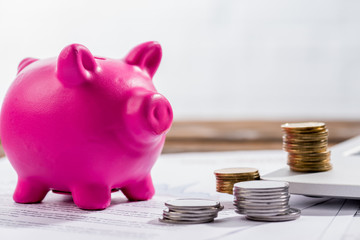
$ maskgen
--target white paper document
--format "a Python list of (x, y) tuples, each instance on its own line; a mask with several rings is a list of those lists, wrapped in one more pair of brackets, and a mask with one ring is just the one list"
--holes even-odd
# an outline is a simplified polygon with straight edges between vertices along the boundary
[[(156, 190), (156, 194), (152, 200), (139, 202), (130, 202), (119, 192), (113, 193), (110, 207), (101, 211), (88, 211), (79, 209), (73, 202), (71, 196), (60, 195), (49, 192), (44, 201), (37, 204), (16, 204), (11, 198), (16, 185), (16, 174), (7, 159), (0, 159), (0, 239), (49, 239), (53, 240), (64, 239), (90, 240), (95, 239), (212, 239), (308, 239), (360, 239), (360, 201), (355, 200), (320, 198), (292, 195), (290, 199), (291, 206), (302, 210), (301, 217), (294, 221), (269, 223), (246, 220), (244, 216), (235, 213), (232, 203), (233, 197), (228, 194), (217, 193), (215, 189), (216, 183), (213, 171), (220, 168), (231, 167), (254, 167), (259, 169), (260, 175), (268, 173), (286, 165), (286, 154), (282, 151), (241, 151), (237, 152), (169, 154), (160, 156), (152, 171), (152, 175)], [(225, 207), (213, 223), (190, 225), (177, 225), (161, 223), (157, 219), (162, 216), (165, 201), (176, 198), (186, 198), (189, 197), (209, 198), (220, 201)]]

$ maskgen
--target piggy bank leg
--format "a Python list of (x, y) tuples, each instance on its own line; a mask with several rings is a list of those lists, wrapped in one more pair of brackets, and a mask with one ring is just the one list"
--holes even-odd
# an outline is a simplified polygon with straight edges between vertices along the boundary
[(83, 185), (79, 185), (73, 188), (72, 191), (72, 195), (74, 202), (78, 207), (82, 209), (93, 210), (99, 210), (107, 208), (110, 204), (111, 200), (111, 191), (110, 187), (102, 185), (96, 184), (85, 184)]
[(27, 179), (23, 179), (19, 178), (17, 184), (13, 197), (14, 201), (18, 203), (35, 203), (40, 202), (44, 199), (46, 195), (49, 190), (49, 188), (43, 184), (39, 182)]
[(150, 174), (147, 177), (142, 180), (139, 181), (126, 186), (121, 189), (125, 196), (131, 201), (147, 200), (152, 198), (155, 192), (154, 188)]

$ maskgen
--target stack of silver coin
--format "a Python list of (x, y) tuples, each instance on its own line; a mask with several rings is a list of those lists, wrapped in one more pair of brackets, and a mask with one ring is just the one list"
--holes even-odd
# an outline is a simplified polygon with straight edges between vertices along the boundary
[(287, 182), (271, 181), (263, 181), (253, 181), (241, 182), (234, 184), (234, 205), (236, 208), (235, 212), (246, 215), (247, 219), (258, 221), (288, 221), (297, 219), (300, 215), (300, 210), (294, 208), (290, 208), (289, 203), (290, 195), (288, 191), (289, 185)]
[(223, 206), (217, 201), (210, 200), (204, 199), (198, 199), (191, 198), (187, 199), (181, 199), (166, 201), (165, 205), (168, 209), (163, 210), (163, 217), (158, 219), (161, 222), (167, 223), (184, 224), (190, 224), (205, 223), (212, 222), (218, 216), (218, 212), (222, 210)]

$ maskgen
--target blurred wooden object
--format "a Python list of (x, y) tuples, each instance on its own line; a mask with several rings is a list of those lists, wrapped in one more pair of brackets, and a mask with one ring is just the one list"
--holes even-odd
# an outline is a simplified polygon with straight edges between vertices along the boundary
[[(282, 134), (280, 125), (285, 122), (275, 121), (178, 121), (173, 123), (172, 127), (168, 134), (164, 148), (163, 153), (187, 152), (202, 151), (217, 151), (240, 150), (255, 150), (282, 149)], [(360, 121), (326, 121), (327, 128), (329, 129), (329, 144), (330, 146), (355, 136), (360, 135)], [(0, 144), (0, 156), (5, 155)]]
[(0, 145), (0, 158), (4, 156), (5, 156), (5, 154), (2, 147), (1, 142)]
[[(282, 149), (282, 138), (281, 125), (285, 122), (275, 121), (183, 121), (179, 122), (174, 122), (170, 131), (167, 136), (167, 138), (163, 152), (165, 153), (180, 152), (203, 151), (216, 151), (241, 150)], [(327, 128), (329, 129), (329, 145), (331, 146), (338, 143), (355, 136), (360, 135), (360, 121), (326, 121)]]

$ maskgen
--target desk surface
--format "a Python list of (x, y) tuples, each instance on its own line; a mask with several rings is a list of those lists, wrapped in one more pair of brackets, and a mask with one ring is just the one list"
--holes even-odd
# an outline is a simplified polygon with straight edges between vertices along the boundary
[[(286, 164), (284, 160), (285, 152), (280, 150), (270, 150), (266, 151), (240, 151), (205, 153), (162, 154), (152, 170), (153, 183), (155, 184), (156, 194), (152, 200), (144, 201), (128, 202), (121, 192), (112, 193), (111, 207), (102, 211), (85, 211), (77, 208), (73, 202), (70, 196), (49, 193), (41, 204), (13, 204), (12, 193), (15, 188), (17, 177), (9, 162), (0, 160), (0, 227), (1, 239), (28, 240), (48, 239), (55, 240), (71, 239), (84, 240), (96, 240), (100, 239), (109, 240), (124, 239), (141, 240), (145, 239), (168, 240), (196, 239), (201, 240), (219, 239), (224, 240), (243, 239), (312, 240), (335, 239), (343, 240), (360, 239), (360, 216), (358, 212), (360, 201), (343, 199), (315, 198), (297, 195), (291, 195), (290, 200), (290, 206), (302, 210), (301, 217), (294, 221), (270, 223), (249, 221), (242, 215), (237, 214), (233, 205), (233, 195), (216, 192), (216, 182), (213, 171), (220, 168), (235, 166), (247, 166), (257, 168), (261, 174), (266, 174), (280, 168)], [(205, 224), (187, 225), (162, 224), (158, 220), (164, 209), (164, 202), (175, 198), (205, 198), (220, 201), (224, 207), (214, 222)]]
[[(277, 121), (176, 121), (169, 132), (167, 138), (163, 151), (163, 153), (190, 152), (222, 151), (237, 150), (282, 149), (282, 134), (280, 125), (285, 122)], [(329, 130), (329, 145), (331, 146), (347, 139), (360, 135), (360, 121), (325, 121)], [(0, 144), (0, 157), (4, 155), (3, 149)]]

